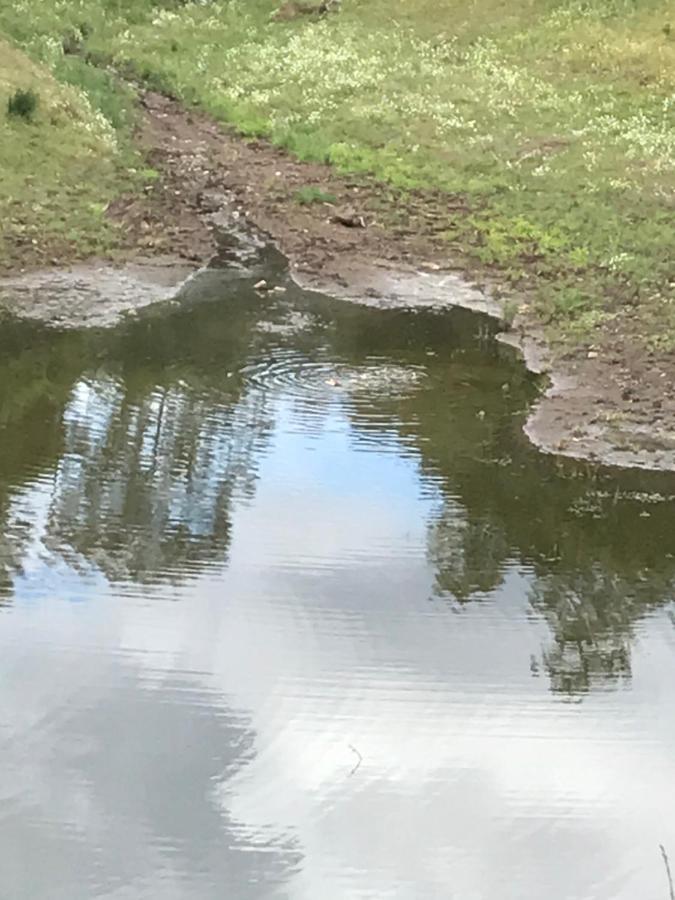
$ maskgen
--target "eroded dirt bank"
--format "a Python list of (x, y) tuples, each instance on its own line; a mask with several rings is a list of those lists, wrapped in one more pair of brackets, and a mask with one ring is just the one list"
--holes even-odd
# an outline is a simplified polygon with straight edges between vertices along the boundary
[[(161, 178), (141, 196), (122, 197), (107, 212), (123, 226), (121, 245), (114, 267), (111, 260), (80, 261), (69, 270), (31, 271), (36, 261), (26, 256), (26, 271), (0, 279), (0, 303), (13, 311), (63, 327), (112, 325), (124, 313), (173, 296), (199, 268), (220, 258), (243, 265), (255, 251), (255, 227), (270, 237), (289, 260), (293, 277), (304, 286), (373, 305), (412, 304), (437, 305), (458, 304), (501, 315), (499, 293), (447, 257), (447, 250), (435, 234), (435, 218), (426, 208), (427, 198), (413, 196), (398, 226), (382, 213), (382, 188), (365, 180), (339, 177), (330, 167), (297, 162), (264, 142), (240, 140), (201, 114), (184, 110), (166, 97), (146, 92), (138, 140)], [(524, 429), (535, 445), (548, 452), (615, 465), (675, 470), (675, 356), (644, 351), (629, 333), (613, 333), (611, 325), (598, 333), (593, 344), (566, 355), (547, 346), (525, 303), (503, 339), (521, 350), (530, 369), (550, 375), (550, 387), (532, 411)], [(319, 189), (331, 202), (298, 203), (307, 187)]]

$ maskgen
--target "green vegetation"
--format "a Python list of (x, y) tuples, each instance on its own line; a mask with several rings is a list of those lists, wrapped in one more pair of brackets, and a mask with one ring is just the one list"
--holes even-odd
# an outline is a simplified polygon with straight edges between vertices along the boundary
[[(0, 115), (0, 215), (3, 225), (0, 241), (0, 267), (21, 266), (27, 257), (47, 261), (53, 257), (101, 252), (112, 245), (115, 239), (114, 228), (104, 214), (108, 202), (122, 190), (134, 183), (133, 158), (124, 116), (132, 109), (131, 96), (119, 88), (105, 87), (113, 82), (109, 76), (78, 60), (80, 70), (79, 87), (75, 78), (57, 80), (45, 66), (32, 61), (0, 39), (0, 109), (7, 109), (7, 115)], [(69, 60), (64, 60), (62, 75), (75, 71)]]
[(7, 115), (23, 118), (29, 121), (32, 119), (37, 108), (39, 99), (37, 94), (31, 89), (24, 89), (18, 88), (9, 98), (7, 104)]
[(533, 287), (540, 314), (578, 336), (638, 303), (661, 344), (675, 343), (675, 288), (672, 255), (675, 244), (675, 51), (669, 0), (463, 0), (344, 0), (342, 11), (318, 20), (271, 21), (274, 0), (217, 0), (195, 3), (143, 0), (22, 0), (0, 11), (0, 30), (50, 70), (58, 81), (78, 86), (94, 111), (115, 129), (125, 128), (127, 107), (92, 61), (108, 62), (234, 125), (245, 135), (264, 135), (302, 159), (328, 161), (342, 171), (373, 174), (398, 195), (412, 189), (429, 191), (451, 254), (456, 251), (495, 271), (516, 287)]
[(316, 186), (309, 185), (301, 188), (295, 193), (295, 199), (298, 204), (303, 205), (310, 205), (316, 203), (325, 203), (330, 204), (336, 202), (336, 197), (332, 194), (326, 192)]

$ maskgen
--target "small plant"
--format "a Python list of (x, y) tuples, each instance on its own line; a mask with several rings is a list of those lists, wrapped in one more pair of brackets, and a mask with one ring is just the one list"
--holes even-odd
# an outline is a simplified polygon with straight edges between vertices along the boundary
[(316, 203), (336, 203), (336, 197), (329, 193), (325, 192), (320, 188), (313, 186), (306, 186), (299, 189), (295, 194), (295, 201), (301, 205), (308, 205)]
[(12, 117), (21, 118), (27, 121), (31, 121), (37, 108), (39, 100), (38, 94), (31, 89), (17, 89), (9, 98), (7, 104), (7, 116)]

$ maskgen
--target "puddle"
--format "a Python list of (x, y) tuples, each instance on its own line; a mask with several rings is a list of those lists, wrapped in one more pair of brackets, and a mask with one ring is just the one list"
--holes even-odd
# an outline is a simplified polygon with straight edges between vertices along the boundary
[[(608, 472), (539, 455), (522, 435), (522, 419), (537, 390), (513, 352), (497, 342), (490, 318), (460, 309), (376, 309), (334, 301), (293, 286), (275, 256), (247, 277), (239, 268), (201, 273), (183, 287), (180, 304), (151, 310), (112, 329), (47, 330), (30, 323), (4, 323), (0, 338), (0, 698), (3, 707), (0, 838), (3, 893), (12, 898), (89, 900), (93, 897), (221, 899), (469, 898), (630, 900), (668, 895), (659, 843), (675, 852), (671, 789), (675, 779), (675, 720), (670, 693), (675, 683), (673, 480), (663, 476)], [(254, 291), (260, 277), (287, 287), (284, 293)], [(145, 294), (128, 282), (139, 307)]]

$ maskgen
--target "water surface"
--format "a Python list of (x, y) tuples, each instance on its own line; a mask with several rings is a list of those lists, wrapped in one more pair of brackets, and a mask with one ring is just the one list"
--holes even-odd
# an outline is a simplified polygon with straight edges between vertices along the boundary
[[(219, 900), (396, 898), (402, 900), (601, 900), (669, 897), (659, 843), (675, 854), (675, 606), (675, 482), (663, 476), (614, 473), (557, 462), (530, 449), (519, 430), (536, 388), (484, 317), (461, 311), (374, 310), (306, 294), (286, 283), (280, 262), (271, 257), (256, 272), (212, 271), (192, 284), (185, 305), (155, 313), (108, 332), (57, 333), (5, 322), (0, 333), (0, 754), (0, 896), (20, 900)], [(259, 297), (251, 286), (262, 273), (288, 290)]]

